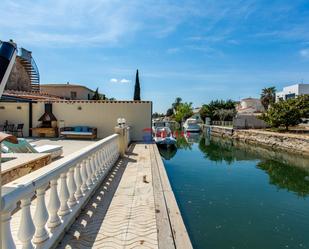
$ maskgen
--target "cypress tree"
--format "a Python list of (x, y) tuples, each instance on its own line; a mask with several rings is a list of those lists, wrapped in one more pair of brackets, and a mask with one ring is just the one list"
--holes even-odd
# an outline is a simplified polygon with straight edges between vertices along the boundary
[(137, 68), (136, 75), (135, 84), (134, 95), (134, 99), (135, 101), (139, 101), (141, 100), (140, 93), (140, 89), (139, 74), (138, 70)]
[(92, 100), (101, 100), (101, 97), (99, 93), (98, 88), (97, 88), (92, 98)]

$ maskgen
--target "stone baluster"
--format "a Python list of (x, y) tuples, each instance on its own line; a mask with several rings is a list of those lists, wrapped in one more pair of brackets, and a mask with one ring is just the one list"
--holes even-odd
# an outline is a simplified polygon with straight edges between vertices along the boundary
[(96, 173), (98, 181), (100, 179), (102, 174), (101, 165), (99, 161), (99, 151), (97, 151), (94, 156), (95, 163), (96, 167)]
[(111, 163), (111, 156), (110, 143), (108, 143), (107, 148), (107, 154), (108, 156), (107, 157), (108, 165), (112, 164)]
[(60, 202), (57, 189), (58, 181), (58, 179), (56, 178), (50, 181), (50, 197), (48, 205), (49, 218), (48, 225), (47, 223), (48, 228), (54, 228), (61, 224), (61, 220), (58, 214), (58, 211), (60, 207)]
[(79, 163), (76, 165), (75, 172), (75, 176), (74, 174), (76, 185), (76, 189), (75, 196), (76, 200), (79, 200), (83, 195), (81, 188), (82, 188), (82, 185), (83, 181), (82, 183), (81, 170), (81, 163)]
[(112, 142), (112, 153), (113, 157), (113, 161), (114, 163), (116, 159), (116, 155), (115, 150), (116, 152), (115, 146), (115, 142)]
[(19, 229), (17, 235), (22, 244), (22, 248), (25, 249), (30, 249), (34, 248), (31, 241), (33, 236), (35, 232), (35, 229), (31, 215), (30, 209), (31, 201), (31, 196), (27, 196), (27, 197), (21, 200), (21, 217)]
[(101, 178), (104, 174), (105, 170), (105, 166), (103, 158), (103, 148), (101, 148), (99, 152), (99, 156), (100, 164)]
[(81, 164), (81, 174), (82, 182), (81, 189), (84, 195), (88, 190), (89, 189), (88, 187), (88, 183), (87, 185), (88, 179), (87, 166), (87, 160), (83, 160), (83, 162)]
[(94, 157), (95, 159), (95, 154), (93, 153), (90, 157), (90, 163), (92, 171), (92, 179), (93, 183), (96, 183), (98, 181), (96, 171), (96, 167)]
[(86, 168), (88, 177), (87, 181), (87, 185), (89, 189), (91, 189), (94, 183), (93, 184), (92, 177), (92, 170), (91, 163), (91, 159), (89, 156), (86, 160)]
[(100, 168), (100, 172), (101, 178), (104, 174), (104, 163), (102, 155), (103, 149), (104, 148), (100, 148), (100, 150), (98, 152), (98, 157)]
[(15, 207), (16, 206), (13, 206), (9, 208), (9, 209), (1, 211), (1, 237), (2, 239), (1, 248), (6, 249), (16, 249), (15, 244), (12, 236), (10, 224), (11, 218), (12, 218), (11, 213)]
[(76, 189), (77, 189), (74, 176), (74, 171), (75, 171), (74, 167), (72, 167), (69, 169), (68, 176), (68, 186), (69, 194), (68, 205), (71, 207), (75, 206), (77, 204), (75, 196)]
[(33, 220), (36, 228), (33, 240), (33, 243), (38, 244), (42, 243), (43, 242), (49, 238), (49, 235), (45, 227), (49, 217), (45, 202), (45, 198), (46, 186), (45, 184), (44, 186), (37, 189), (36, 192), (36, 201), (37, 201), (36, 205), (36, 209), (35, 211)]
[(109, 163), (108, 162), (108, 153), (107, 146), (104, 150), (104, 154), (105, 168), (108, 168)]
[(69, 198), (69, 193), (67, 183), (67, 173), (62, 173), (60, 176), (61, 185), (60, 188), (60, 208), (58, 213), (60, 216), (64, 216), (71, 212), (70, 211), (70, 210), (67, 203)]

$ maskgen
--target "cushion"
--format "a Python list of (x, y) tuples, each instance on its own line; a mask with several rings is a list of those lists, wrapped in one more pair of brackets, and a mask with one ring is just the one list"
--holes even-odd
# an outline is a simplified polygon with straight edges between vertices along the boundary
[(82, 127), (78, 126), (74, 128), (74, 131), (77, 132), (81, 132), (82, 131)]
[(61, 132), (61, 135), (92, 135), (92, 133), (90, 132), (83, 132), (69, 131), (65, 131)]
[(1, 152), (4, 153), (9, 153), (9, 148), (3, 144), (1, 144)]
[(85, 126), (83, 126), (81, 131), (84, 132), (88, 132), (89, 131), (89, 127)]

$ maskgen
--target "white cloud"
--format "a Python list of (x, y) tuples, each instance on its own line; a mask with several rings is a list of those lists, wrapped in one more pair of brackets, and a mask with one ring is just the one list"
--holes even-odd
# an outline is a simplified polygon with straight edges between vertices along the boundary
[(132, 82), (129, 80), (124, 78), (120, 79), (113, 78), (109, 80), (111, 81), (109, 82), (114, 83), (122, 83), (126, 84)]
[(169, 48), (168, 50), (167, 48), (167, 53), (172, 54), (178, 53), (180, 50), (180, 48)]
[(127, 79), (124, 79), (124, 78), (120, 80), (120, 83), (130, 83), (131, 81)]
[(299, 55), (300, 53), (300, 56), (307, 59), (308, 57), (309, 59), (309, 48), (305, 49), (300, 50)]

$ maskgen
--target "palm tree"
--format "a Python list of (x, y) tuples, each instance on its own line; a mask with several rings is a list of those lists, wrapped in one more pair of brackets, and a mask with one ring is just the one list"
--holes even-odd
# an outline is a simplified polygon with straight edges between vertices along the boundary
[(262, 105), (264, 106), (265, 110), (267, 110), (270, 105), (274, 103), (275, 103), (275, 98), (276, 88), (274, 87), (268, 87), (270, 88), (266, 88), (262, 89), (261, 97), (260, 97)]
[(176, 110), (178, 106), (182, 103), (182, 98), (178, 97), (174, 100), (176, 101), (172, 104), (172, 108), (175, 110)]

